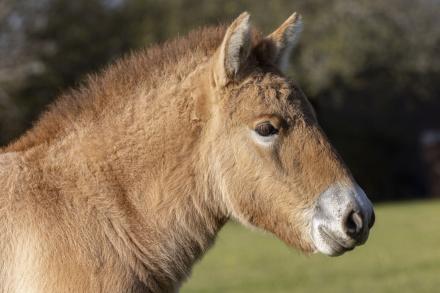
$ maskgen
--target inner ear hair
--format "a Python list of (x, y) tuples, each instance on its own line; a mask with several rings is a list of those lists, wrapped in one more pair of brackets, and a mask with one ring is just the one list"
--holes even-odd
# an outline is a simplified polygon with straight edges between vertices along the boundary
[(250, 15), (246, 12), (244, 12), (228, 27), (221, 45), (218, 50), (215, 56), (214, 75), (215, 85), (224, 86), (231, 81), (235, 80), (245, 65), (249, 56), (251, 45), (251, 35)]

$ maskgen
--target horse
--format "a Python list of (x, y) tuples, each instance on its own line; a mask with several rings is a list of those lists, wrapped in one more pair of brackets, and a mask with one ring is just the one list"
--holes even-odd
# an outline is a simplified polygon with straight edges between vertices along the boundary
[(2, 149), (0, 157), (0, 287), (2, 292), (175, 292), (188, 277), (192, 267), (213, 244), (220, 229), (231, 219), (270, 232), (287, 244), (307, 254), (317, 252), (336, 257), (364, 243), (374, 222), (373, 206), (319, 126), (315, 112), (300, 87), (285, 74), (289, 58), (302, 30), (302, 17), (295, 13), (271, 34), (265, 36), (251, 25), (249, 14), (245, 11), (228, 26), (207, 27), (195, 30), (185, 36), (135, 52), (117, 61), (98, 74), (89, 76), (81, 85), (62, 94), (24, 135)]

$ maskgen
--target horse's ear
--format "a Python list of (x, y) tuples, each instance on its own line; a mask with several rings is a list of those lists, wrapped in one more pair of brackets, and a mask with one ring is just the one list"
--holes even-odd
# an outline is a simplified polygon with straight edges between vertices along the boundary
[(288, 68), (290, 55), (298, 40), (303, 26), (301, 14), (300, 15), (295, 12), (278, 28), (272, 33), (262, 40), (256, 47), (257, 53), (260, 57), (274, 64), (282, 71), (284, 71)]
[(223, 86), (235, 78), (236, 78), (249, 56), (251, 46), (250, 29), (250, 20), (249, 22), (250, 15), (246, 12), (244, 12), (236, 19), (233, 22), (228, 28), (221, 44), (216, 53), (214, 63), (214, 78), (216, 85)]

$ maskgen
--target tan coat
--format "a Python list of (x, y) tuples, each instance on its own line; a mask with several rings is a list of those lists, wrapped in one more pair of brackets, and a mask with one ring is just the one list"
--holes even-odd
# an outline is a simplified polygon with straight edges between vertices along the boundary
[[(79, 89), (68, 92), (56, 101), (33, 128), (17, 141), (2, 150), (0, 157), (0, 292), (174, 292), (190, 273), (192, 266), (212, 244), (218, 231), (232, 217), (243, 223), (270, 231), (287, 243), (307, 252), (314, 250), (308, 235), (310, 210), (317, 195), (334, 181), (351, 180), (351, 175), (330, 145), (317, 124), (312, 108), (301, 91), (281, 73), (299, 31), (300, 18), (295, 15), (269, 37), (264, 38), (249, 28), (249, 16), (243, 13), (227, 30), (223, 27), (200, 29), (185, 37), (136, 53), (117, 62), (98, 75), (90, 77)], [(278, 130), (276, 142), (266, 142), (253, 131), (261, 121), (269, 122)]]

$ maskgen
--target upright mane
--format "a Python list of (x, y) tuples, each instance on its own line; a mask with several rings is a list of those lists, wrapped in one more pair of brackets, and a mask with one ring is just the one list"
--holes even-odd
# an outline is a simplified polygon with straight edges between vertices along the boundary
[(74, 127), (76, 123), (93, 120), (102, 115), (106, 108), (117, 103), (124, 103), (124, 99), (129, 99), (135, 90), (141, 87), (146, 92), (159, 87), (163, 83), (178, 82), (215, 51), (220, 44), (226, 30), (225, 26), (200, 28), (191, 32), (186, 37), (178, 37), (159, 45), (154, 45), (148, 48), (132, 53), (109, 66), (98, 74), (89, 75), (79, 88), (70, 90), (63, 94), (54, 101), (37, 121), (34, 126), (16, 141), (4, 148), (0, 148), (0, 152), (7, 152), (22, 151), (42, 144), (46, 144), (67, 133)]

